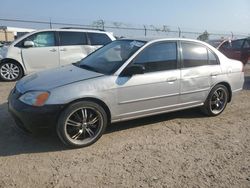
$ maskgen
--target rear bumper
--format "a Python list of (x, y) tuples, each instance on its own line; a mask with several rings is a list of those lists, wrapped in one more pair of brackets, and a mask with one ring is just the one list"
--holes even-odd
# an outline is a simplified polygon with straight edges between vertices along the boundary
[(54, 129), (56, 126), (58, 118), (63, 108), (63, 105), (47, 105), (40, 107), (35, 107), (28, 105), (27, 105), (20, 101), (15, 93), (11, 92), (11, 93), (8, 100), (8, 108), (10, 113), (14, 119), (18, 127), (24, 130), (24, 131), (33, 133), (34, 132), (39, 132), (39, 130), (46, 129)]

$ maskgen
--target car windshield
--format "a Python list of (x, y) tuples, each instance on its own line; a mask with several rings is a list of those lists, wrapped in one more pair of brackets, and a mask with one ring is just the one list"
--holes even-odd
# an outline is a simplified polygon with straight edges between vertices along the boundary
[(75, 64), (76, 66), (89, 70), (97, 72), (104, 74), (112, 74), (122, 66), (126, 60), (130, 57), (143, 46), (146, 42), (142, 41), (132, 40), (119, 40), (112, 42), (101, 48)]

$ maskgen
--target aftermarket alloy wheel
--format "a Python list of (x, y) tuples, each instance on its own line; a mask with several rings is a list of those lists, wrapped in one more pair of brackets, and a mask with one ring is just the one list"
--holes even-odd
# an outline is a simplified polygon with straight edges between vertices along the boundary
[(7, 62), (0, 64), (0, 78), (5, 81), (15, 81), (19, 79), (23, 76), (23, 72), (21, 66), (14, 62)]
[(217, 85), (211, 90), (210, 94), (209, 94), (204, 106), (204, 111), (207, 115), (212, 116), (216, 116), (223, 112), (226, 107), (226, 106), (228, 102), (229, 93), (227, 88), (223, 85), (219, 85), (221, 84)]
[(83, 101), (77, 102), (72, 104), (62, 112), (59, 118), (57, 126), (57, 133), (62, 142), (71, 147), (84, 147), (92, 144), (98, 140), (102, 135), (106, 128), (107, 124), (107, 117), (106, 113), (103, 108), (99, 105), (93, 102), (89, 101)]

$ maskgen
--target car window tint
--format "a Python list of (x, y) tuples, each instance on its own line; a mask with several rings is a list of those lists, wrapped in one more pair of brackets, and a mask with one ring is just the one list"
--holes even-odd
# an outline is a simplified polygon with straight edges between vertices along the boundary
[(240, 49), (242, 47), (244, 40), (236, 40), (231, 42), (232, 49)]
[(231, 48), (231, 43), (228, 41), (225, 42), (221, 45), (220, 50), (222, 48), (223, 49), (227, 49)]
[(134, 62), (134, 64), (143, 64), (145, 67), (145, 72), (151, 72), (169, 70), (178, 68), (177, 67), (177, 47), (176, 42), (167, 42), (163, 43), (160, 43), (154, 44), (148, 47), (141, 52)]
[(208, 51), (209, 63), (210, 65), (214, 65), (218, 64), (218, 61), (215, 55), (209, 50)]
[(208, 58), (207, 49), (203, 46), (198, 44), (192, 43), (188, 43), (182, 42), (182, 48), (183, 62), (183, 66), (184, 68), (193, 67), (197, 66), (208, 65)]
[(246, 40), (244, 44), (243, 48), (250, 48), (250, 40)]
[(86, 40), (85, 33), (81, 32), (59, 32), (60, 44), (61, 46), (76, 45), (86, 45)]
[(88, 37), (90, 41), (91, 45), (105, 45), (111, 42), (111, 40), (106, 34), (98, 33), (87, 33)]
[(33, 35), (32, 35), (25, 40), (26, 41), (33, 41), (34, 43), (34, 47), (46, 47), (55, 46), (55, 37), (54, 32), (40, 32), (42, 33), (37, 33)]

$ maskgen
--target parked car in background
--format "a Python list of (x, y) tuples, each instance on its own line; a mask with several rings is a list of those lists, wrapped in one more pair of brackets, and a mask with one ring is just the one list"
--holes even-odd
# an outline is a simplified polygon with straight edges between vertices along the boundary
[(217, 47), (220, 46), (221, 43), (225, 41), (226, 40), (217, 39), (213, 39), (215, 40), (210, 40), (206, 41), (206, 42), (215, 48), (219, 48)]
[(194, 40), (174, 39), (142, 40), (130, 40), (126, 39), (113, 41), (99, 50), (91, 54), (77, 63), (41, 72), (27, 76), (19, 81), (11, 92), (8, 100), (9, 110), (15, 119), (17, 126), (29, 133), (39, 129), (56, 127), (57, 133), (62, 142), (73, 147), (83, 147), (92, 144), (100, 138), (109, 123), (116, 122), (163, 113), (196, 107), (201, 107), (208, 116), (218, 116), (223, 111), (235, 92), (242, 89), (244, 80), (243, 64), (239, 61), (229, 59), (217, 50), (206, 43)]
[(28, 34), (18, 39), (12, 43), (8, 46), (4, 46), (1, 48), (0, 59), (0, 79), (7, 81), (12, 81), (20, 79), (24, 75), (34, 72), (40, 71), (45, 69), (57, 67), (59, 66), (73, 63), (82, 59), (100, 47), (109, 43), (116, 39), (111, 33), (107, 32), (98, 30), (76, 29), (70, 28), (64, 29), (53, 29), (36, 31)]
[(250, 38), (246, 38), (244, 39), (230, 40), (226, 40), (221, 43), (217, 48), (220, 51), (229, 58), (238, 60), (242, 62), (244, 64), (246, 64), (250, 58)]

